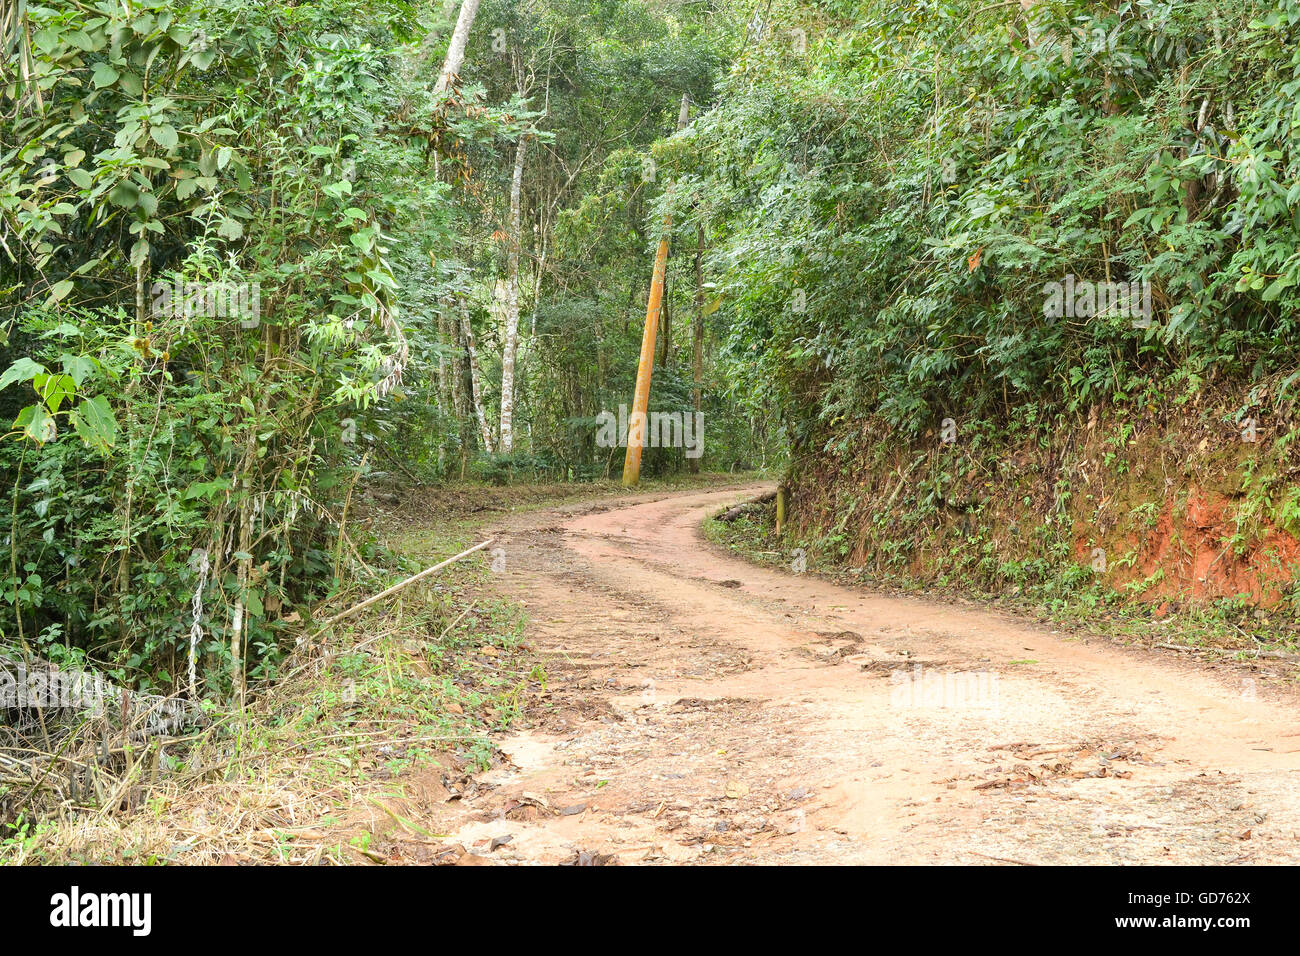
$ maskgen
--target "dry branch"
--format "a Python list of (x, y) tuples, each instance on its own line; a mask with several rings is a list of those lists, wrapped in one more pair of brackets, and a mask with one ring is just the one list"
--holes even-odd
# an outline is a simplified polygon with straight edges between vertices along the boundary
[(335, 624), (429, 576), (447, 566), (493, 543), (496, 539), (490, 538), (468, 549), (414, 575), (328, 619), (312, 636), (313, 639)]
[(757, 506), (774, 501), (776, 497), (776, 491), (771, 491), (745, 502), (738, 504), (719, 515), (716, 520), (724, 522), (730, 522)]

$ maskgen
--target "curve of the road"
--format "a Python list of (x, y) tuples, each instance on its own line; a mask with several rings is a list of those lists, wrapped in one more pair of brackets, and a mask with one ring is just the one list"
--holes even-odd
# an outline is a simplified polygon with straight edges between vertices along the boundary
[(529, 705), (525, 727), (500, 743), (509, 762), (483, 776), (475, 799), (462, 801), (450, 828), (466, 847), (497, 841), (494, 859), (526, 861), (899, 863), (1276, 863), (1300, 861), (1300, 726), (1293, 694), (1264, 688), (1248, 678), (1085, 636), (1063, 634), (978, 607), (848, 589), (808, 575), (762, 568), (730, 556), (701, 537), (703, 518), (764, 488), (753, 486), (566, 508), (521, 517), (499, 531), (507, 560), (493, 587), (527, 605), (529, 642), (546, 666), (547, 692)]

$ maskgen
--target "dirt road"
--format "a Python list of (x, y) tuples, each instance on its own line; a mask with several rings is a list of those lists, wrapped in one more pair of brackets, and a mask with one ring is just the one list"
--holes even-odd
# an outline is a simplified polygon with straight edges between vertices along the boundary
[(805, 575), (760, 569), (728, 556), (701, 537), (702, 518), (762, 489), (684, 493), (625, 505), (580, 506), (526, 516), (501, 531), (506, 563), (493, 586), (528, 605), (530, 638), (548, 673), (548, 694), (530, 706), (526, 728), (501, 742), (511, 764), (489, 771), (455, 808), (447, 831), (476, 856), (501, 862), (900, 863), (1279, 863), (1300, 861), (1300, 717), (1295, 698), (1229, 670), (1209, 671), (1192, 662), (1051, 631), (972, 607), (849, 590)]

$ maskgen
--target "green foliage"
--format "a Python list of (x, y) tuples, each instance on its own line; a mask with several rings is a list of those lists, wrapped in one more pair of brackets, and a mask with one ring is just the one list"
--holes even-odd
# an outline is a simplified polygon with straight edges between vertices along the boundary
[[(193, 656), (200, 692), (221, 696), (248, 677), (273, 676), (294, 624), (345, 581), (356, 548), (346, 532), (347, 507), (359, 483), (469, 477), (491, 482), (592, 478), (607, 475), (613, 456), (593, 446), (595, 414), (630, 400), (654, 229), (663, 214), (664, 184), (624, 176), (648, 152), (673, 167), (671, 131), (683, 91), (706, 108), (733, 37), (733, 18), (700, 1), (660, 8), (638, 2), (484, 3), (471, 35), (467, 61), (449, 91), (432, 88), (450, 24), (440, 10), (399, 0), (198, 4), (189, 0), (53, 0), (5, 14), (0, 183), (0, 413), (9, 429), (0, 445), (0, 474), (10, 508), (0, 580), (0, 645), (101, 667), (144, 688), (185, 689)], [(516, 452), (508, 456), (482, 454), (477, 403), (490, 441), (500, 412), (502, 273), (515, 242), (522, 257), (523, 340), (515, 385)], [(735, 415), (709, 372), (705, 405), (719, 462), (746, 462), (767, 447), (766, 415)], [(656, 378), (655, 408), (690, 409), (689, 322), (679, 320)], [(509, 236), (508, 205), (516, 145), (526, 140), (522, 236)], [(686, 316), (695, 293), (691, 257), (674, 258), (669, 306)], [(681, 449), (654, 449), (645, 456), (648, 476), (686, 467)], [(471, 370), (468, 331), (479, 341)]]
[[(728, 373), (747, 392), (777, 388), (799, 448), (816, 433), (843, 434), (851, 422), (878, 421), (916, 436), (946, 417), (1011, 419), (1015, 408), (1032, 401), (1054, 416), (1100, 402), (1145, 403), (1170, 385), (1191, 393), (1211, 374), (1258, 379), (1294, 364), (1300, 163), (1291, 133), (1300, 62), (1295, 52), (1300, 4), (1140, 1), (1104, 5), (1046, 0), (1027, 13), (1018, 6), (947, 0), (904, 4), (863, 0), (822, 5), (776, 4), (771, 22), (806, 30), (809, 51), (799, 57), (780, 28), (749, 49), (715, 108), (697, 126), (692, 151), (702, 159), (696, 203), (714, 207), (714, 255), (731, 327)], [(1052, 317), (1045, 312), (1045, 287), (1069, 275), (1098, 282), (1149, 282), (1153, 306), (1150, 325), (1114, 315)]]
[[(332, 586), (332, 508), (355, 480), (361, 454), (349, 441), (356, 423), (399, 400), (410, 348), (398, 322), (404, 302), (390, 262), (389, 233), (416, 219), (437, 224), (442, 186), (422, 182), (423, 150), (382, 129), (402, 90), (381, 84), (418, 26), (408, 3), (344, 1), (307, 5), (236, 2), (203, 6), (170, 0), (103, 1), (88, 5), (59, 2), (24, 8), (31, 64), (27, 74), (3, 78), (7, 121), (0, 137), (0, 285), (3, 290), (0, 411), (13, 424), (0, 452), (10, 508), (0, 602), (0, 640), (57, 658), (78, 654), (140, 685), (173, 689), (184, 683), (194, 595), (202, 580), (198, 673), (211, 693), (226, 691), (236, 648), (240, 672), (265, 677), (281, 655), (282, 619)], [(197, 551), (207, 551), (212, 567), (201, 580)]]

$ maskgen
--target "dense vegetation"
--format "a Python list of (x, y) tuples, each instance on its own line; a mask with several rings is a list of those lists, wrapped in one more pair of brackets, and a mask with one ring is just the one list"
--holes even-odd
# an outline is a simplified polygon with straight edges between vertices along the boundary
[[(820, 3), (816, 20), (800, 21), (796, 9), (777, 23), (804, 23), (810, 40), (805, 60), (789, 49), (745, 63), (746, 95), (726, 97), (708, 118), (710, 177), (727, 198), (734, 269), (727, 287), (738, 315), (737, 344), (762, 344), (736, 368), (782, 392), (804, 438), (818, 421), (878, 418), (911, 434), (937, 427), (940, 417), (1031, 416), (1105, 400), (1144, 402), (1195, 388), (1217, 373), (1257, 381), (1295, 362), (1297, 279), (1295, 97), (1297, 4), (1185, 2), (1043, 3)], [(1149, 324), (1114, 315), (1063, 317), (1045, 316), (1046, 284), (1072, 274), (1082, 280), (1150, 283), (1154, 303)]]
[[(1217, 549), (1229, 552), (1276, 527), (1300, 533), (1300, 497), (1293, 481), (1295, 427), (1300, 157), (1296, 147), (1300, 6), (1292, 2), (937, 2), (773, 4), (769, 39), (749, 46), (716, 107), (695, 128), (704, 191), (718, 211), (713, 244), (727, 249), (721, 285), (731, 332), (727, 368), (754, 393), (770, 390), (784, 411), (794, 448), (795, 521), (857, 565), (913, 572), (925, 541), (929, 580), (950, 580), (959, 564), (985, 584), (1010, 587), (1064, 569), (1075, 592), (1091, 574), (1087, 547), (1123, 548), (1132, 563), (1174, 494), (1177, 519), (1208, 485), (1239, 504)], [(1060, 302), (1060, 290), (1110, 284), (1133, 291), (1128, 303)], [(1258, 444), (1243, 445), (1237, 432), (1258, 426)], [(1285, 548), (1259, 560), (1284, 563)], [(1104, 540), (1118, 523), (1122, 540)]]
[[(632, 2), (483, 3), (458, 74), (439, 80), (458, 5), (381, 0), (204, 4), (171, 0), (54, 0), (6, 7), (0, 173), (0, 412), (12, 426), (0, 447), (6, 502), (0, 644), (62, 664), (89, 662), (141, 687), (219, 696), (272, 673), (310, 609), (362, 568), (368, 545), (347, 523), (356, 498), (375, 483), (604, 477), (622, 452), (595, 446), (597, 414), (629, 402), (664, 185), (649, 158), (651, 144), (672, 131), (682, 95), (706, 109), (734, 38), (731, 18), (701, 2), (668, 11)], [(689, 409), (697, 383), (682, 344), (698, 289), (691, 259), (673, 260), (653, 408)], [(740, 408), (712, 384), (700, 398), (710, 421), (707, 468), (749, 466), (775, 446), (767, 415)], [(647, 474), (691, 466), (680, 448), (649, 451)]]
[[(965, 434), (1042, 436), (1101, 407), (1140, 410), (1186, 400), (1214, 382), (1236, 397), (1232, 412), (1283, 421), (1296, 385), (1300, 175), (1295, 98), (1300, 85), (1300, 2), (874, 0), (482, 3), (458, 75), (438, 81), (459, 5), (380, 0), (191, 3), (179, 0), (20, 0), (4, 10), (0, 191), (0, 414), (13, 426), (0, 445), (6, 503), (0, 641), (57, 662), (89, 660), (140, 686), (221, 695), (274, 671), (297, 621), (347, 581), (369, 548), (347, 525), (355, 497), (379, 482), (603, 478), (619, 465), (619, 451), (597, 446), (597, 415), (630, 401), (655, 243), (671, 215), (671, 255), (651, 408), (705, 411), (707, 469), (778, 464), (788, 436), (795, 478), (826, 472), (851, 481), (863, 447), (935, 439), (948, 418)], [(1149, 313), (1049, 307), (1052, 285), (1123, 283)], [(693, 467), (679, 449), (651, 449), (647, 474)], [(1271, 435), (1285, 460), (1292, 433), (1279, 426)], [(691, 125), (672, 134), (685, 95)], [(1279, 515), (1288, 489), (1267, 492)]]

